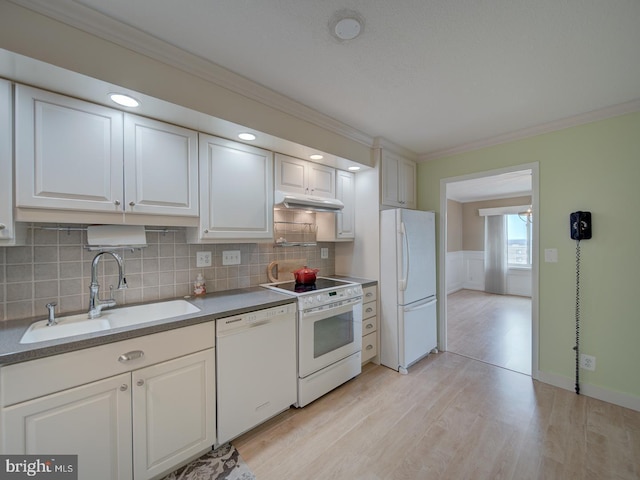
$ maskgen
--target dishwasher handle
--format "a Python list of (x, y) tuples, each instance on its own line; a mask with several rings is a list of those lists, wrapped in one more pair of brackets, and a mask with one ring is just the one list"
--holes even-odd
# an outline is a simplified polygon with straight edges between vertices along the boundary
[[(243, 317), (239, 317), (231, 319), (219, 319), (216, 323), (216, 337), (221, 338), (238, 334), (254, 328), (259, 328), (271, 324), (282, 321), (295, 319), (295, 317), (292, 313), (291, 315), (282, 315), (265, 319), (250, 320)], [(226, 322), (224, 321), (231, 322), (220, 325), (218, 322)]]

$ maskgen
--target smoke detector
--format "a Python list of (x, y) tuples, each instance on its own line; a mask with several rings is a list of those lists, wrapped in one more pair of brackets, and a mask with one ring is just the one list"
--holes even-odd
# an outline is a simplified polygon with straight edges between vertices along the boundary
[(329, 23), (330, 34), (340, 41), (352, 40), (359, 36), (363, 30), (364, 22), (362, 16), (357, 12), (350, 10), (342, 10), (335, 13), (332, 17)]

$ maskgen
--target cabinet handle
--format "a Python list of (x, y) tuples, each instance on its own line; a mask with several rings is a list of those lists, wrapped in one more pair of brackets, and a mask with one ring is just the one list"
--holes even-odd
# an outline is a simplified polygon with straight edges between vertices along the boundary
[(118, 206), (120, 205), (120, 201), (119, 200), (115, 200), (114, 203), (117, 207)]
[(6, 225), (5, 224), (1, 224), (0, 222), (0, 230), (4, 230), (6, 227)]
[(131, 201), (130, 203), (129, 201), (129, 206), (132, 207), (134, 207), (135, 206), (135, 202)]
[(369, 350), (373, 349), (373, 345), (369, 344), (370, 345), (367, 345), (365, 349), (368, 350)]
[(367, 324), (365, 328), (368, 329), (369, 329), (373, 328), (373, 324)]
[(371, 297), (373, 296), (373, 292), (367, 292), (365, 295), (365, 297)]
[(140, 359), (144, 357), (144, 352), (140, 350), (135, 350), (137, 351), (133, 351), (125, 353), (119, 356), (118, 359), (119, 362), (125, 363), (131, 360)]
[(139, 386), (143, 386), (145, 382), (144, 381), (143, 379), (140, 379), (135, 383)]
[(127, 384), (123, 384), (120, 386), (120, 390), (122, 391), (126, 391), (128, 389), (128, 385)]
[(366, 310), (366, 313), (369, 313), (373, 311), (374, 310), (370, 307), (369, 306)]

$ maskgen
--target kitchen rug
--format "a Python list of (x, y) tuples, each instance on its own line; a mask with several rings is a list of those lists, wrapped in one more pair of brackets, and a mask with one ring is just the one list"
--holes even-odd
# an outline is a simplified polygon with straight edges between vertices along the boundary
[(239, 454), (235, 447), (231, 444), (227, 443), (195, 460), (165, 477), (161, 480), (256, 480), (255, 477)]

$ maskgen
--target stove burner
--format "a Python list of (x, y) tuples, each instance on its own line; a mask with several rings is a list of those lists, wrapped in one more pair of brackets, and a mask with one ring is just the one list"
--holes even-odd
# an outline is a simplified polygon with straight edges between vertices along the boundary
[(308, 284), (300, 283), (296, 283), (295, 282), (293, 291), (297, 293), (301, 293), (313, 291), (318, 289), (317, 288), (316, 283)]

